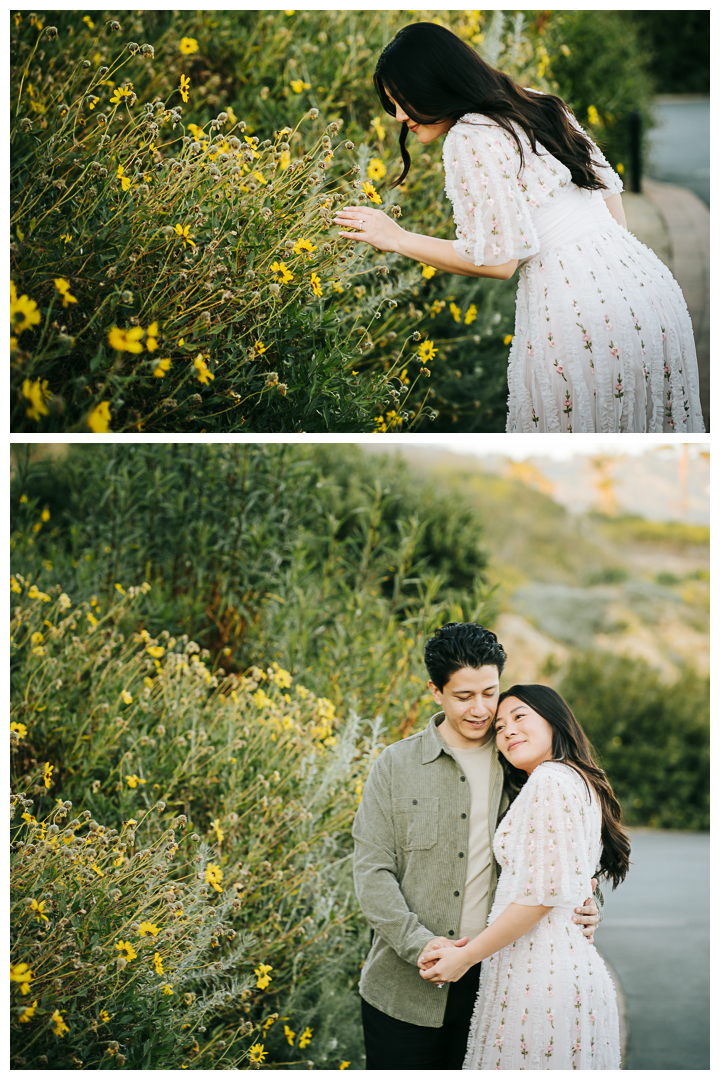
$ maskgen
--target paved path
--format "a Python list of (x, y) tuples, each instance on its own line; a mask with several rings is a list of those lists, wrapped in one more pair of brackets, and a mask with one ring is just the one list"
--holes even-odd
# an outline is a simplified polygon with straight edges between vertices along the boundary
[(698, 360), (701, 400), (706, 428), (710, 431), (710, 252), (709, 209), (690, 188), (645, 178), (642, 195), (624, 192), (622, 197), (628, 228), (670, 268), (683, 292), (692, 322)]
[(614, 892), (605, 889), (605, 918), (594, 940), (620, 980), (627, 1008), (628, 1040), (624, 1069), (631, 1070), (709, 1070), (709, 834), (632, 830), (632, 866), (626, 881)]
[(673, 95), (655, 98), (654, 110), (659, 124), (648, 132), (649, 152), (645, 171), (648, 176), (692, 189), (709, 207), (710, 199), (710, 98)]

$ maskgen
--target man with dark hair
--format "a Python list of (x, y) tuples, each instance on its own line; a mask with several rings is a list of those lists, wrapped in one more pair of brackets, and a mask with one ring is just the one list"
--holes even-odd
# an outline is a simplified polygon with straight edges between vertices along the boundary
[[(355, 844), (354, 876), (358, 901), (371, 927), (371, 947), (359, 982), (368, 1069), (462, 1069), (479, 982), (480, 963), (456, 982), (436, 985), (422, 979), (418, 967), (425, 949), (463, 945), (484, 930), (498, 880), (491, 839), (508, 803), (492, 730), (506, 654), (494, 633), (477, 624), (451, 623), (439, 628), (424, 647), (430, 690), (441, 711), (433, 715), (424, 731), (386, 747), (371, 767), (353, 829)], [(590, 897), (574, 916), (590, 941), (598, 920), (596, 904)]]

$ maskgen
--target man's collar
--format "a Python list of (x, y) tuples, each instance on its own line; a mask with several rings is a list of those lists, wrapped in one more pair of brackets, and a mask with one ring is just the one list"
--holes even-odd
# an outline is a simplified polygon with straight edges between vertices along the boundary
[[(442, 711), (433, 715), (430, 721), (422, 734), (422, 765), (427, 764), (435, 760), (442, 751), (446, 752), (452, 757), (452, 750), (437, 730), (438, 725), (445, 719), (445, 715)], [(498, 752), (496, 746), (494, 752), (496, 757)]]
[(445, 719), (445, 715), (442, 711), (433, 715), (422, 735), (422, 764), (426, 764), (435, 760), (442, 751), (447, 751), (448, 746), (437, 730), (437, 725)]

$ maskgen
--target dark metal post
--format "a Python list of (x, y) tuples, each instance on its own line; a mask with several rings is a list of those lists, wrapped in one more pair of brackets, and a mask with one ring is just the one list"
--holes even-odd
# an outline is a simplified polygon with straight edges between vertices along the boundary
[(631, 176), (631, 189), (633, 193), (641, 193), (642, 164), (641, 157), (641, 129), (642, 125), (641, 116), (638, 110), (632, 110), (629, 115), (630, 129), (630, 154)]

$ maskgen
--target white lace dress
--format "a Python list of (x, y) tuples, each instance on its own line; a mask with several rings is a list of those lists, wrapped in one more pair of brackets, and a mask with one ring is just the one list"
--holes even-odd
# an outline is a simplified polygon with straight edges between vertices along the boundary
[(697, 361), (690, 319), (682, 292), (669, 270), (654, 253), (614, 220), (603, 199), (622, 191), (622, 183), (594, 143), (593, 161), (608, 190), (592, 192), (576, 187), (567, 168), (537, 143), (536, 155), (522, 129), (517, 128), (526, 161), (518, 179), (520, 156), (514, 138), (482, 114), (468, 113), (449, 130), (443, 147), (447, 194), (453, 205), (457, 236), (452, 246), (460, 258), (477, 265), (498, 265), (514, 259), (520, 260), (515, 329), (509, 356), (507, 432), (704, 432), (700, 402)]
[(494, 853), (502, 869), (489, 924), (511, 903), (552, 906), (554, 910), (525, 935), (482, 962), (479, 994), (473, 1017), (464, 1068), (488, 1070), (620, 1069), (619, 1022), (614, 985), (601, 958), (572, 919), (574, 911), (591, 894), (590, 883), (601, 854), (601, 812), (593, 790), (589, 799), (583, 779), (567, 765), (546, 762), (534, 770), (494, 835)]

